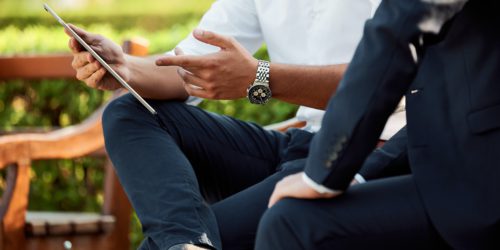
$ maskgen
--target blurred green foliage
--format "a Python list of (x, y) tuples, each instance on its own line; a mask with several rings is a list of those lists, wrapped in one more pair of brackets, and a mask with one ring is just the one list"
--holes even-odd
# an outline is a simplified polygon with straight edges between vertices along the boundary
[[(151, 0), (140, 2), (129, 0), (109, 0), (105, 1), (89, 0), (69, 0), (65, 1), (48, 1), (65, 19), (92, 32), (101, 34), (119, 43), (127, 39), (138, 36), (148, 39), (150, 53), (162, 53), (171, 49), (195, 27), (202, 14), (211, 4), (212, 0)], [(28, 127), (45, 130), (77, 124), (86, 118), (109, 99), (111, 93), (89, 89), (77, 81), (59, 80), (26, 81), (15, 80), (4, 82), (0, 81), (0, 130), (5, 131)], [(29, 209), (34, 210), (89, 211), (100, 211), (103, 200), (103, 159), (82, 158), (73, 160), (37, 161), (33, 166)], [(41, 2), (32, 0), (1, 0), (0, 5), (0, 56), (9, 56), (17, 54), (40, 54), (68, 52), (67, 45), (68, 39), (59, 25), (46, 13), (41, 9)], [(204, 101), (200, 106), (210, 111), (224, 114), (261, 124), (268, 124), (292, 117), (298, 107), (274, 100), (264, 107), (248, 104), (247, 100), (242, 99), (234, 101)], [(140, 242), (142, 235), (137, 217), (133, 214), (131, 238), (135, 248)], [(266, 50), (264, 46), (255, 56), (259, 58), (267, 58)], [(0, 189), (5, 184), (0, 180)]]
[(42, 4), (46, 2), (64, 19), (73, 22), (88, 25), (96, 23), (109, 23), (116, 29), (124, 30), (133, 27), (143, 27), (150, 30), (164, 29), (187, 20), (198, 19), (210, 6), (213, 0), (147, 0), (140, 2), (133, 0), (50, 0), (43, 1), (36, 0), (2, 0), (0, 3), (0, 27), (12, 25), (22, 28), (35, 24), (45, 26), (55, 25), (53, 18), (42, 10)]

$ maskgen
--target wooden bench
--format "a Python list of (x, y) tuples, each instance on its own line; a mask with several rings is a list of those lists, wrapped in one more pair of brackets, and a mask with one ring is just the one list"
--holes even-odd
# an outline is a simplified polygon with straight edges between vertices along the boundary
[[(101, 122), (101, 117), (104, 107), (101, 107), (88, 118), (80, 124), (43, 133), (31, 133), (11, 134), (0, 136), (0, 169), (7, 169), (6, 186), (0, 204), (0, 249), (64, 249), (64, 243), (69, 241), (74, 249), (129, 249), (130, 245), (129, 234), (130, 229), (131, 207), (121, 187), (108, 158), (105, 168), (104, 201), (102, 213), (27, 212), (30, 181), (29, 174), (32, 160), (69, 159), (87, 156), (106, 157)], [(0, 57), (0, 84), (10, 79), (75, 79), (75, 71), (71, 68), (72, 54), (63, 54), (61, 55), (26, 56)], [(131, 40), (124, 43), (124, 51), (130, 54), (142, 56), (147, 54), (147, 46), (140, 40)], [(115, 97), (121, 94), (115, 91)]]

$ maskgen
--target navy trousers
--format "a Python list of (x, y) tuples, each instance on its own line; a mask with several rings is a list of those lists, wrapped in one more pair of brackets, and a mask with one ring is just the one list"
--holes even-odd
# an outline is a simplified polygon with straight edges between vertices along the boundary
[(435, 228), (424, 208), (414, 181), (412, 175), (394, 177), (378, 179), (350, 187), (344, 194), (331, 199), (305, 200), (288, 198), (278, 202), (262, 216), (259, 226), (255, 250), (274, 250), (278, 249), (297, 250), (366, 249), (412, 249), (416, 250), (427, 249), (451, 249), (446, 243)]
[(131, 95), (127, 94), (110, 103), (103, 115), (103, 126), (107, 151), (114, 165), (119, 178), (141, 222), (145, 238), (140, 249), (167, 249), (176, 244), (189, 243), (210, 247), (214, 249), (252, 249), (259, 220), (267, 207), (267, 202), (276, 182), (285, 176), (303, 170), (303, 158), (307, 156), (309, 144), (312, 134), (301, 130), (292, 130), (286, 133), (266, 130), (257, 125), (232, 118), (207, 112), (199, 108), (174, 101), (148, 101), (159, 112), (159, 116), (165, 126), (160, 126), (153, 116), (136, 101)]

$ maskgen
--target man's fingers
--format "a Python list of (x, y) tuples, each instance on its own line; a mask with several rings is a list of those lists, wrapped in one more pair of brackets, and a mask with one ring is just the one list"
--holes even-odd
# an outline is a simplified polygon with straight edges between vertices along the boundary
[(272, 194), (271, 193), (271, 198), (269, 198), (269, 203), (267, 206), (267, 207), (271, 207), (284, 197), (283, 189), (285, 188), (284, 185), (285, 181), (286, 183), (286, 177), (279, 181), (278, 182), (274, 188), (274, 190)]
[(204, 86), (205, 82), (201, 79), (181, 68), (178, 68), (177, 72), (182, 79), (184, 83), (184, 87), (186, 91), (190, 96), (194, 96), (207, 99), (214, 99), (215, 96), (211, 93), (207, 92), (202, 86)]
[(193, 36), (200, 41), (205, 43), (219, 47), (223, 49), (230, 48), (234, 47), (234, 43), (233, 39), (227, 36), (220, 35), (213, 32), (200, 29), (195, 29), (193, 32)]
[(97, 61), (90, 53), (87, 55), (87, 59), (89, 63), (91, 63)]
[(83, 49), (81, 45), (76, 41), (76, 39), (71, 37), (69, 40), (68, 46), (73, 54), (80, 53), (78, 52), (83, 51)]
[(297, 183), (294, 179), (301, 175), (299, 174), (293, 174), (285, 177), (277, 183), (269, 201), (268, 207), (272, 207), (274, 205), (279, 201), (287, 197), (297, 197), (294, 188)]
[(77, 73), (76, 75), (77, 79), (82, 80), (83, 80), (88, 78), (102, 67), (98, 62), (92, 62), (94, 63), (89, 63), (82, 67), (77, 69)]
[(156, 65), (159, 66), (177, 66), (185, 68), (191, 68), (202, 67), (206, 65), (208, 60), (205, 56), (198, 56), (184, 55), (180, 55), (178, 56), (170, 56), (162, 57), (156, 60)]
[[(68, 24), (69, 27), (88, 44), (94, 44), (101, 36), (94, 34), (88, 32), (72, 24)], [(73, 36), (70, 31), (65, 28), (65, 32), (72, 37), (74, 37)]]
[(90, 55), (88, 52), (84, 51), (85, 52), (80, 52), (76, 54), (74, 54), (73, 60), (71, 66), (76, 70), (88, 64), (89, 63), (88, 56)]
[(268, 208), (272, 207), (274, 205), (280, 200), (282, 199), (282, 196), (275, 190), (277, 189), (275, 189), (271, 196), (268, 204)]
[(106, 73), (106, 70), (103, 68), (101, 68), (90, 76), (90, 77), (84, 80), (84, 81), (89, 87), (94, 88), (100, 88), (99, 83), (102, 79)]
[(68, 28), (66, 28), (65, 26), (64, 31), (69, 37), (73, 37), (73, 35)]
[[(77, 34), (83, 39), (85, 40), (85, 39), (89, 34), (88, 32), (72, 24), (68, 24), (68, 25), (71, 29), (72, 30)], [(68, 35), (72, 36), (72, 33), (66, 28), (65, 27), (65, 31)]]
[(184, 86), (185, 89), (187, 93), (191, 96), (193, 96), (206, 99), (211, 99), (209, 93), (203, 89), (197, 86), (190, 84), (186, 83)]
[(202, 89), (204, 89), (206, 85), (206, 82), (198, 77), (187, 71), (182, 68), (179, 67), (177, 70), (178, 75), (183, 79), (184, 83), (193, 85), (198, 87)]

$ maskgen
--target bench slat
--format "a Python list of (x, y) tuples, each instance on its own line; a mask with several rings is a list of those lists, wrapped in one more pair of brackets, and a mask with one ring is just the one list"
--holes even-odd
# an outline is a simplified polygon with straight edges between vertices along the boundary
[(44, 55), (28, 56), (0, 57), (0, 79), (47, 79), (51, 78), (64, 79), (75, 79), (76, 71), (70, 66), (73, 58), (72, 54), (62, 54), (60, 55)]
[(28, 211), (26, 217), (26, 234), (29, 236), (43, 236), (84, 234), (105, 233), (109, 232), (113, 229), (115, 222), (114, 216), (94, 213), (57, 212), (36, 212)]

